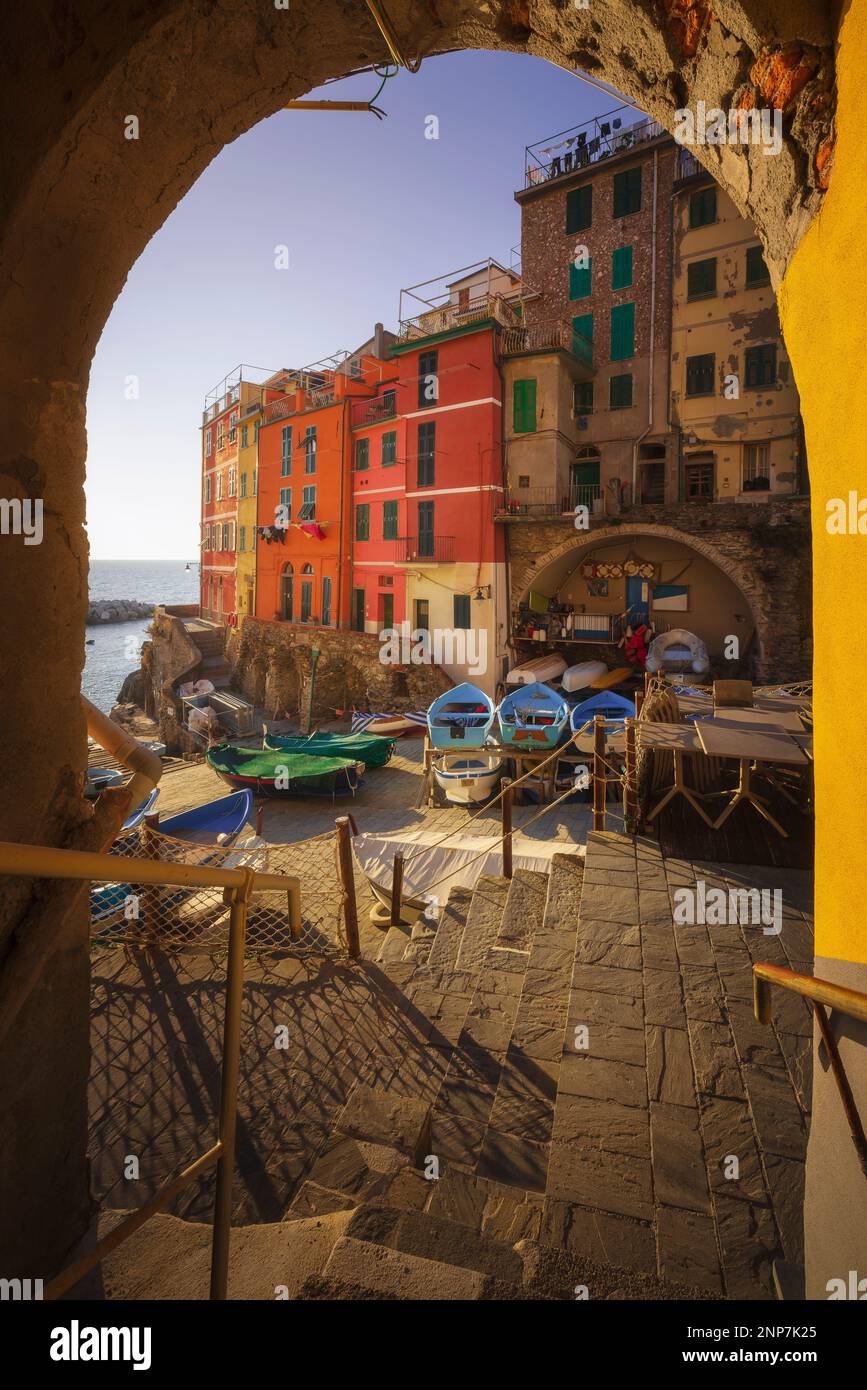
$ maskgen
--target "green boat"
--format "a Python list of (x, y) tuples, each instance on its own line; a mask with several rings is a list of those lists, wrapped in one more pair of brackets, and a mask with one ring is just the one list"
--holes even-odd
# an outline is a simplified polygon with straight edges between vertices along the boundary
[(311, 754), (317, 757), (341, 757), (363, 762), (367, 768), (384, 766), (390, 759), (396, 743), (393, 739), (377, 735), (329, 733), (317, 731), (310, 735), (266, 735), (263, 744), (264, 749)]
[(364, 764), (356, 759), (341, 757), (330, 757), (274, 749), (244, 748), (228, 744), (213, 746), (207, 753), (207, 762), (232, 787), (251, 790), (254, 795), (276, 798), (308, 794), (323, 794), (334, 795), (355, 792), (364, 770)]

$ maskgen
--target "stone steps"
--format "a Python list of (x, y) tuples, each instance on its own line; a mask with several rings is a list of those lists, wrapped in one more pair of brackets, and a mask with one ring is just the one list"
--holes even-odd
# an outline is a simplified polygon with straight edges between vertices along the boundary
[(439, 922), (427, 963), (430, 968), (443, 969), (451, 971), (455, 969), (459, 950), (462, 942), (473, 894), (471, 889), (453, 888), (444, 907), (441, 909)]
[(513, 872), (495, 946), (502, 948), (529, 951), (536, 931), (543, 921), (548, 885), (548, 874), (517, 868)]
[(482, 875), (477, 882), (473, 892), (461, 942), (457, 955), (455, 969), (463, 971), (476, 971), (480, 970), (490, 947), (494, 945), (498, 937), (509, 889), (508, 881), (499, 877)]

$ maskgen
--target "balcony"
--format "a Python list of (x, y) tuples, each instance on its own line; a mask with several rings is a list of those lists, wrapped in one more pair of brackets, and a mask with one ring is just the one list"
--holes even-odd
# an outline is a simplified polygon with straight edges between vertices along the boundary
[(442, 536), (424, 533), (420, 535), (397, 538), (394, 543), (394, 563), (411, 565), (450, 564), (455, 563), (455, 538), (451, 536)]
[(591, 340), (563, 320), (539, 324), (504, 328), (500, 336), (500, 349), (503, 357), (513, 357), (535, 352), (564, 351), (569, 353), (584, 367), (590, 369), (585, 375), (592, 375), (593, 344)]
[(487, 294), (471, 299), (450, 301), (438, 307), (433, 308), (415, 317), (401, 320), (397, 342), (408, 342), (424, 339), (482, 322), (493, 320), (505, 328), (520, 327), (520, 321), (511, 305), (501, 294)]
[(703, 175), (708, 178), (712, 177), (696, 157), (690, 152), (682, 147), (678, 147), (675, 180), (676, 184), (698, 175)]
[(396, 393), (391, 390), (374, 399), (368, 399), (352, 402), (351, 425), (354, 428), (381, 423), (395, 418), (397, 414)]
[(569, 490), (560, 493), (553, 487), (535, 487), (523, 488), (513, 493), (506, 490), (501, 508), (497, 513), (498, 518), (507, 520), (518, 517), (536, 518), (572, 516), (579, 505), (586, 506), (591, 514), (602, 512), (602, 485), (597, 484), (573, 484)]
[(588, 168), (668, 134), (657, 121), (641, 116), (635, 121), (633, 107), (621, 106), (598, 118), (527, 147), (525, 153), (525, 187), (530, 188)]

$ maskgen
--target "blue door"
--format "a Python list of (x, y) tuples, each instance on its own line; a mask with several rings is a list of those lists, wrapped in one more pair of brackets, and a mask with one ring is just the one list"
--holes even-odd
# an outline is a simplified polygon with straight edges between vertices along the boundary
[(650, 594), (649, 581), (638, 576), (628, 576), (626, 582), (626, 594), (627, 620), (632, 626), (649, 625)]

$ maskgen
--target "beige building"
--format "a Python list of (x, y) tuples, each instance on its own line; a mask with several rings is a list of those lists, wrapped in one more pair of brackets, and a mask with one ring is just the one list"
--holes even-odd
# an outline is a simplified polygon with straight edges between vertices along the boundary
[(799, 493), (806, 475), (797, 390), (781, 333), (774, 294), (753, 226), (689, 154), (681, 150), (673, 200), (673, 256), (671, 370), (671, 416), (682, 435), (677, 501), (709, 500), (760, 503), (772, 496)]

